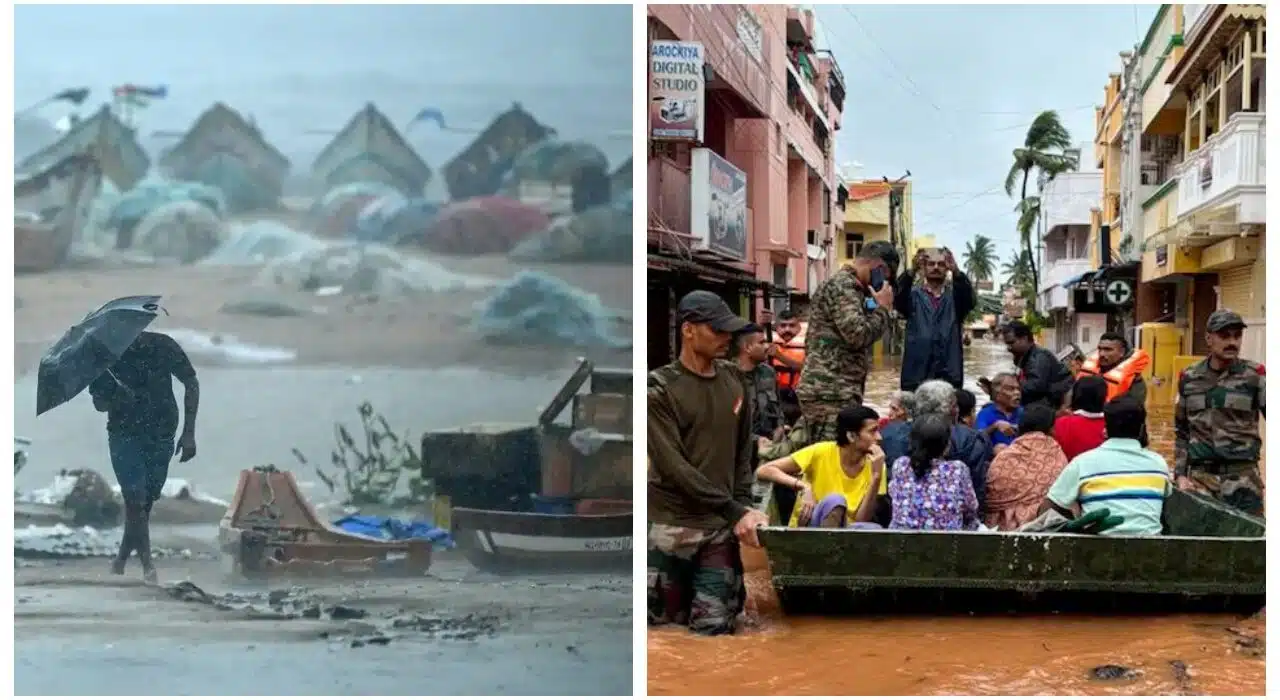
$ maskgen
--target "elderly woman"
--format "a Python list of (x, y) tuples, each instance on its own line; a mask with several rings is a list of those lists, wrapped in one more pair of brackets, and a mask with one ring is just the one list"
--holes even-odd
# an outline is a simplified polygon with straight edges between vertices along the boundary
[(1001, 531), (1013, 531), (1036, 518), (1050, 488), (1067, 465), (1068, 459), (1053, 436), (1056, 411), (1044, 402), (1026, 407), (1018, 427), (1018, 437), (1006, 448), (994, 456), (987, 474), (985, 511), (984, 520), (987, 526)]
[(879, 420), (881, 430), (892, 423), (909, 421), (914, 412), (915, 400), (913, 392), (905, 391), (895, 391), (889, 396), (887, 414)]
[(899, 458), (893, 464), (887, 489), (892, 503), (891, 529), (930, 530), (977, 530), (979, 509), (969, 470), (962, 461), (946, 458), (953, 428), (951, 420), (939, 415), (926, 415), (914, 419), (910, 439), (910, 454)]
[(986, 475), (992, 456), (990, 443), (977, 431), (958, 422), (958, 410), (955, 388), (946, 381), (932, 380), (922, 384), (915, 392), (915, 409), (911, 421), (891, 424), (882, 430), (882, 447), (888, 464), (893, 464), (902, 457), (909, 455), (910, 451), (912, 424), (921, 417), (930, 415), (942, 417), (951, 425), (951, 438), (945, 459), (962, 461), (970, 471), (972, 484), (980, 504), (984, 502)]

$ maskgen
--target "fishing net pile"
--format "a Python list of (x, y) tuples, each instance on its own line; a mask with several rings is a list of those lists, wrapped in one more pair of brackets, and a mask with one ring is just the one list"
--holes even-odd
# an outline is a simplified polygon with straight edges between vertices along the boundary
[(133, 232), (132, 248), (155, 259), (172, 261), (184, 264), (191, 264), (204, 258), (224, 243), (229, 237), (229, 231), (225, 222), (206, 206), (194, 201), (175, 201), (163, 205), (153, 210), (138, 223)]
[(527, 238), (511, 251), (511, 257), (517, 260), (533, 262), (595, 262), (630, 263), (632, 255), (632, 214), (629, 199), (624, 206), (613, 204), (596, 207), (568, 217), (561, 218), (547, 228)]
[(355, 240), (392, 245), (404, 242), (421, 240), (436, 219), (440, 211), (440, 205), (422, 198), (407, 198), (397, 193), (376, 198), (365, 205), (358, 215), (352, 236)]
[(556, 139), (546, 139), (530, 146), (518, 155), (503, 177), (504, 188), (521, 181), (536, 181), (568, 184), (572, 182), (577, 173), (583, 170), (599, 170), (607, 172), (608, 160), (602, 150), (591, 144), (580, 141), (563, 141)]
[(261, 282), (291, 290), (310, 292), (331, 289), (350, 295), (375, 295), (380, 298), (403, 298), (426, 294), (453, 292), (491, 287), (495, 281), (481, 276), (458, 274), (432, 262), (406, 256), (388, 247), (376, 244), (336, 243), (320, 248), (298, 252), (274, 260), (264, 269), (260, 278)]
[(400, 194), (395, 188), (380, 182), (356, 182), (342, 185), (332, 188), (316, 201), (309, 212), (307, 218), (307, 226), (319, 235), (332, 238), (348, 237), (354, 234), (360, 214), (366, 206), (381, 198), (396, 196)]
[(262, 220), (248, 223), (233, 223), (228, 226), (228, 234), (224, 241), (200, 262), (209, 265), (252, 265), (320, 249), (330, 244), (276, 221)]
[(556, 277), (536, 272), (524, 271), (512, 280), (501, 285), (493, 295), (478, 304), (472, 327), (485, 339), (495, 343), (626, 349), (631, 345), (628, 337), (616, 329), (619, 314), (605, 307), (598, 297), (572, 286)]
[(482, 255), (507, 253), (532, 233), (545, 229), (550, 223), (549, 217), (538, 207), (505, 197), (497, 196), (483, 196), (449, 204), (441, 210), (422, 236), (412, 241), (433, 252), (454, 255)]

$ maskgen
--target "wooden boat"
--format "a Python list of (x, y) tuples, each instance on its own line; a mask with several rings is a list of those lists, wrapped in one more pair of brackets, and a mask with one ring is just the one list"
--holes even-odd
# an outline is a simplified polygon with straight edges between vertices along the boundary
[(48, 171), (75, 155), (86, 155), (96, 160), (101, 173), (121, 191), (131, 188), (147, 174), (151, 164), (150, 158), (138, 143), (134, 131), (118, 118), (109, 107), (105, 105), (92, 116), (76, 124), (62, 138), (28, 157), (18, 164), (16, 170), (23, 173), (39, 173)]
[(15, 174), (15, 204), (14, 249), (15, 273), (44, 272), (62, 265), (66, 260), (76, 233), (86, 222), (90, 204), (100, 189), (102, 174), (96, 157), (77, 151), (39, 172)]
[(312, 167), (312, 174), (317, 181), (324, 183), (326, 191), (340, 185), (358, 182), (379, 182), (389, 185), (409, 197), (421, 197), (432, 174), (431, 169), (382, 112), (370, 102), (356, 114), (325, 147), (317, 157)]
[[(1165, 535), (1158, 537), (1120, 537), (1051, 533), (1011, 533), (838, 530), (770, 526), (759, 531), (783, 610), (790, 614), (904, 611), (951, 612), (1057, 610), (1115, 610), (1128, 613), (1159, 610), (1227, 610), (1254, 613), (1266, 603), (1265, 522), (1200, 496), (1178, 491), (1165, 501)], [(772, 522), (782, 522), (778, 509), (769, 503)]]
[[(451, 530), (461, 552), (479, 569), (495, 572), (629, 570), (632, 553), (632, 506), (631, 373), (627, 370), (598, 370), (585, 359), (532, 426), (478, 426), (425, 434), (422, 443), (423, 477), (434, 481), (437, 495), (433, 518), (437, 526)], [(555, 419), (572, 404), (572, 421), (568, 426), (555, 423)], [(579, 392), (590, 382), (588, 393)]]
[(554, 130), (542, 125), (517, 102), (507, 111), (500, 115), (465, 149), (443, 167), (444, 178), (452, 200), (460, 200), (494, 194), (499, 191), (502, 177), (518, 155), (531, 145), (555, 135)]
[[(276, 208), (282, 195), (284, 181), (290, 170), (290, 160), (266, 140), (258, 126), (220, 101), (204, 112), (174, 146), (166, 150), (160, 160), (160, 166), (173, 178), (204, 183), (222, 188), (232, 211), (240, 211)], [(209, 182), (221, 178), (224, 173), (226, 178), (247, 178), (248, 184), (242, 193), (227, 186), (228, 182)]]
[(345, 574), (378, 574), (420, 576), (430, 568), (433, 549), (432, 542), (421, 540), (389, 541), (371, 538), (338, 529), (321, 519), (301, 493), (292, 473), (271, 467), (257, 467), (241, 471), (235, 494), (219, 526), (218, 544), (223, 554), (229, 557), (235, 573), (259, 579), (273, 573), (334, 575)]

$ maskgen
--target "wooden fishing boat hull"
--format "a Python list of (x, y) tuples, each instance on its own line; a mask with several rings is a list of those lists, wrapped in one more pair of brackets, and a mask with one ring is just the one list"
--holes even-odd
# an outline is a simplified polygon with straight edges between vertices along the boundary
[(603, 515), (566, 515), (455, 508), (451, 512), (451, 531), (460, 552), (479, 570), (498, 573), (630, 571), (632, 559), (633, 517), (631, 513)]
[(759, 534), (767, 553), (773, 582), (785, 611), (791, 614), (876, 611), (997, 611), (1111, 609), (1128, 612), (1153, 609), (1224, 609), (1253, 612), (1265, 605), (1265, 522), (1195, 495), (1177, 492), (1166, 502), (1166, 537), (1113, 537), (1067, 534), (880, 531), (768, 527)]
[(132, 187), (145, 176), (151, 164), (150, 158), (138, 142), (134, 131), (118, 119), (108, 106), (104, 106), (92, 116), (78, 123), (59, 140), (33, 154), (19, 163), (17, 169), (24, 172), (43, 172), (75, 156), (89, 156), (96, 160), (103, 175), (122, 191)]
[(75, 153), (40, 172), (15, 176), (15, 210), (51, 214), (47, 220), (30, 220), (24, 217), (15, 217), (14, 232), (15, 273), (44, 272), (58, 267), (66, 261), (76, 233), (84, 224), (90, 203), (99, 190), (102, 176), (97, 159), (85, 153)]
[(421, 197), (432, 174), (431, 169), (386, 116), (370, 102), (357, 113), (317, 156), (312, 168), (313, 177), (328, 188), (356, 182), (379, 182), (395, 188), (407, 197)]
[[(268, 142), (257, 125), (223, 103), (216, 103), (202, 114), (177, 143), (166, 151), (160, 162), (161, 167), (173, 177), (226, 188), (227, 183), (212, 181), (211, 173), (219, 171), (240, 173), (253, 183), (254, 194), (243, 202), (231, 201), (227, 203), (233, 210), (268, 209), (276, 207), (283, 193), (283, 184), (290, 168), (289, 159)], [(228, 197), (235, 201), (242, 197)]]

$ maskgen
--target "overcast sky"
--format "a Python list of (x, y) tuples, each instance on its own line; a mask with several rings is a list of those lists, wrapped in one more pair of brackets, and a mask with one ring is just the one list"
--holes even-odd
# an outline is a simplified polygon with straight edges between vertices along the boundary
[(1014, 204), (1002, 191), (1012, 152), (1023, 140), (1027, 125), (1040, 110), (1057, 109), (1076, 142), (1093, 141), (1093, 105), (1101, 102), (1109, 72), (1120, 72), (1119, 52), (1139, 44), (1156, 12), (1158, 5), (851, 6), (816, 6), (818, 47), (831, 49), (845, 76), (847, 93), (842, 127), (836, 137), (837, 165), (861, 162), (856, 178), (900, 177), (907, 169), (913, 174), (915, 235), (936, 235), (959, 255), (966, 241), (981, 233), (994, 239), (1001, 254), (1016, 242)]

